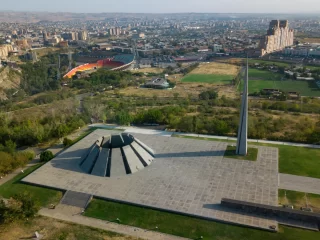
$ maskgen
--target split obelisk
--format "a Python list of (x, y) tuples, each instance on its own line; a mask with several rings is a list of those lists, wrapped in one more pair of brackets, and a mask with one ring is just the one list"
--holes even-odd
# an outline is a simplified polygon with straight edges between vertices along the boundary
[(236, 154), (239, 155), (247, 155), (247, 145), (248, 125), (248, 60), (247, 58), (246, 64), (246, 68), (244, 82), (244, 87), (242, 96), (242, 100), (240, 112), (240, 117), (238, 133), (237, 139), (237, 143)]

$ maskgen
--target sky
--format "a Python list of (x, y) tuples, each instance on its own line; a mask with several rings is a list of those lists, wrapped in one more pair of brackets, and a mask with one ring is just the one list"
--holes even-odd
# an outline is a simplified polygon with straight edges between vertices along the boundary
[(69, 12), (93, 13), (108, 12), (152, 13), (169, 13), (192, 12), (230, 13), (313, 13), (320, 12), (320, 0), (48, 0), (0, 0), (0, 10), (27, 11)]

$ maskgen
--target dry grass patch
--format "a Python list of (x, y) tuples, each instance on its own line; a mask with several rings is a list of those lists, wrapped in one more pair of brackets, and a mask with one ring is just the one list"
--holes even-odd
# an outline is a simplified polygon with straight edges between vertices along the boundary
[(159, 73), (159, 74), (163, 72), (163, 69), (159, 68), (142, 68), (144, 69), (140, 69), (132, 70), (132, 72), (136, 72), (147, 73)]
[(295, 209), (298, 209), (307, 207), (307, 203), (308, 203), (308, 207), (312, 208), (314, 212), (320, 213), (320, 195), (314, 194), (310, 194), (308, 193), (306, 194), (302, 192), (298, 192), (294, 191), (286, 190), (279, 189), (279, 194), (278, 201), (280, 205), (293, 205)]
[(220, 63), (216, 62), (213, 62), (209, 63), (205, 63), (199, 64), (201, 65), (190, 73), (191, 74), (208, 74), (225, 75), (229, 75), (236, 76), (239, 72), (240, 68), (237, 66), (232, 64)]
[(25, 239), (31, 239), (35, 231), (37, 231), (44, 236), (44, 239), (49, 240), (56, 240), (60, 239), (67, 240), (127, 240), (137, 240), (138, 238), (131, 237), (127, 237), (122, 235), (110, 232), (100, 230), (88, 227), (65, 222), (57, 220), (51, 218), (41, 217), (37, 217), (37, 218), (28, 222), (20, 222), (0, 227), (0, 239), (10, 240)]
[(303, 42), (314, 43), (320, 43), (320, 38), (305, 38), (301, 39)]

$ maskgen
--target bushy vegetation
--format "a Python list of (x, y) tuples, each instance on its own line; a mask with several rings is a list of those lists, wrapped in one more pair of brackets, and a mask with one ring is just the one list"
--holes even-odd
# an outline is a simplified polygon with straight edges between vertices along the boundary
[(128, 86), (134, 85), (134, 86), (138, 84), (133, 81), (132, 80), (133, 76), (139, 75), (142, 73), (132, 73), (129, 71), (113, 71), (101, 68), (102, 69), (99, 69), (95, 72), (91, 73), (90, 76), (83, 79), (81, 79), (73, 81), (72, 86), (79, 89), (88, 89), (93, 88), (96, 86), (104, 87), (107, 88), (111, 86), (114, 88), (124, 88)]
[(75, 114), (75, 116), (73, 111), (62, 113), (55, 115), (55, 111), (48, 113), (48, 115), (41, 118), (33, 119), (35, 118), (18, 118), (16, 117), (12, 118), (5, 114), (0, 114), (0, 144), (5, 144), (6, 141), (10, 140), (19, 146), (29, 146), (37, 144), (48, 140), (54, 138), (60, 138), (65, 136), (75, 130), (84, 125), (87, 120), (86, 117)]
[[(28, 62), (25, 64), (20, 66), (22, 70), (21, 86), (24, 91), (30, 95), (42, 92), (44, 91), (55, 90), (60, 88), (60, 80), (57, 76), (58, 60), (58, 54), (53, 54), (53, 53), (41, 58), (39, 61), (34, 63)], [(67, 68), (68, 64), (68, 60), (67, 56), (61, 55), (60, 59), (61, 65), (61, 72)]]
[[(102, 96), (85, 100), (85, 107), (87, 115), (112, 123), (123, 125), (136, 124), (155, 124), (166, 125), (169, 129), (184, 132), (190, 132), (202, 134), (207, 134), (231, 136), (236, 136), (239, 120), (239, 111), (240, 103), (239, 99), (231, 99), (224, 96), (218, 98), (217, 93), (213, 90), (207, 90), (199, 95), (198, 99), (192, 98), (188, 99), (172, 98), (160, 98), (156, 97), (152, 98), (134, 97), (122, 98), (121, 96), (104, 100)], [(265, 139), (283, 141), (314, 143), (319, 143), (320, 122), (316, 123), (308, 117), (302, 118), (300, 122), (296, 122), (293, 118), (283, 117), (279, 117), (273, 118), (269, 109), (275, 109), (280, 110), (280, 106), (284, 106), (282, 110), (286, 112), (291, 111), (295, 112), (295, 106), (301, 107), (294, 102), (274, 101), (253, 101), (248, 105), (251, 110), (249, 118), (249, 137), (255, 139)], [(304, 100), (303, 109), (311, 110), (313, 105), (313, 112), (320, 108), (314, 107), (318, 104), (317, 99)], [(257, 113), (255, 109), (261, 109)], [(281, 115), (280, 113), (275, 112), (274, 114)]]
[(52, 152), (47, 150), (43, 152), (40, 154), (40, 161), (43, 162), (47, 162), (54, 158), (54, 156)]
[(72, 140), (68, 138), (64, 138), (63, 143), (64, 146), (67, 147), (71, 146), (73, 143), (73, 141)]
[(31, 160), (35, 157), (35, 155), (33, 151), (28, 151), (10, 152), (0, 151), (0, 175), (4, 175), (9, 173), (16, 169), (16, 168), (23, 167)]
[(39, 204), (35, 201), (34, 200), (28, 192), (24, 192), (15, 195), (11, 198), (9, 200), (7, 204), (2, 200), (0, 200), (0, 222), (3, 223), (8, 223), (13, 222), (18, 220), (22, 220), (32, 218), (36, 215), (39, 209)]
[(39, 96), (34, 99), (33, 102), (38, 105), (51, 103), (55, 101), (62, 100), (69, 98), (74, 96), (75, 95), (68, 91), (58, 91), (60, 92), (47, 93)]

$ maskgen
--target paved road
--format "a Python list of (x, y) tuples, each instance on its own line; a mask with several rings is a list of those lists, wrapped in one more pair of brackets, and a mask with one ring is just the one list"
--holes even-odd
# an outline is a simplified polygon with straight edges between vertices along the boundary
[(297, 191), (310, 193), (319, 194), (320, 194), (320, 179), (307, 177), (303, 177), (294, 175), (286, 174), (279, 174), (279, 188), (282, 189)]
[(82, 208), (79, 208), (66, 205), (58, 204), (54, 210), (45, 208), (41, 209), (39, 212), (40, 215), (61, 220), (91, 227), (97, 228), (122, 234), (135, 237), (140, 239), (153, 240), (186, 240), (188, 239), (161, 233), (155, 231), (138, 228), (106, 221), (101, 220), (87, 217), (81, 215)]

